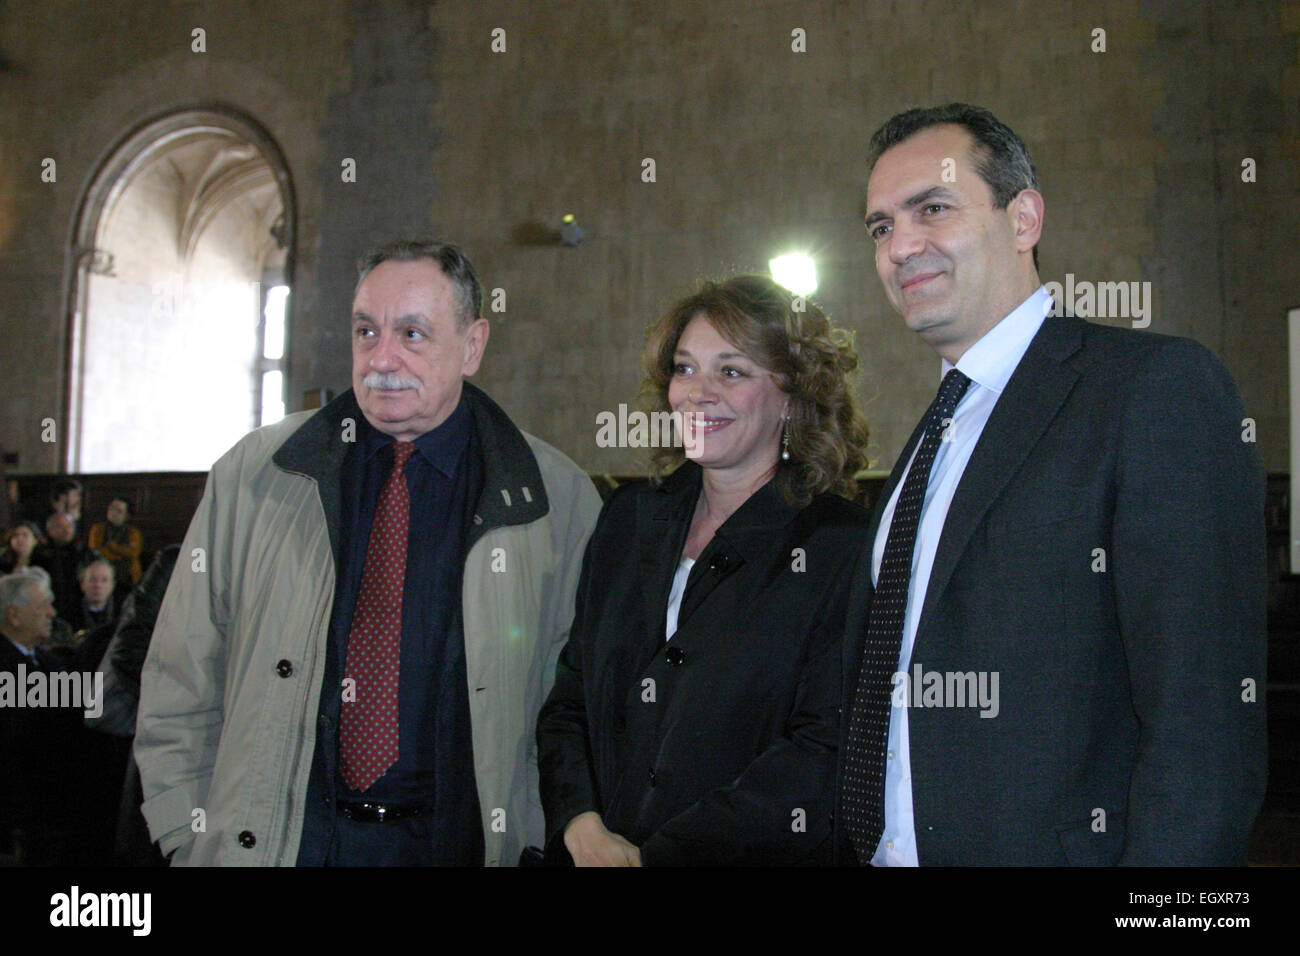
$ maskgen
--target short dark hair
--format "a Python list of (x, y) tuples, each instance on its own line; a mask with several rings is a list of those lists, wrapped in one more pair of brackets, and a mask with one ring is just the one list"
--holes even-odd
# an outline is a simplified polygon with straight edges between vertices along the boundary
[(31, 520), (20, 520), (5, 531), (3, 541), (0, 541), (0, 552), (7, 551), (9, 544), (9, 540), (13, 533), (21, 527), (26, 527), (33, 535), (38, 545), (42, 544), (45, 540), (43, 530), (39, 528), (36, 522)]
[(466, 255), (454, 245), (433, 240), (415, 239), (402, 239), (388, 242), (369, 251), (357, 261), (358, 276), (354, 294), (369, 273), (380, 264), (386, 261), (408, 262), (426, 259), (436, 262), (456, 289), (460, 307), (459, 326), (462, 331), (482, 313), (482, 292), (479, 280), (472, 264)]
[(110, 505), (115, 501), (121, 501), (126, 509), (128, 517), (134, 516), (135, 510), (133, 500), (125, 495), (118, 495), (113, 495), (109, 500)]
[(69, 478), (62, 478), (55, 481), (52, 486), (51, 495), (51, 500), (54, 501), (71, 491), (83, 492), (83, 488), (80, 482)]
[[(974, 168), (992, 191), (994, 208), (1003, 210), (1024, 189), (1039, 190), (1038, 177), (1027, 148), (1019, 136), (987, 109), (963, 103), (950, 103), (942, 106), (909, 109), (890, 118), (871, 136), (868, 159), (869, 173), (885, 151), (924, 130), (939, 125), (957, 125), (963, 127), (975, 141), (974, 154)], [(1039, 263), (1036, 245), (1033, 251), (1035, 267)]]

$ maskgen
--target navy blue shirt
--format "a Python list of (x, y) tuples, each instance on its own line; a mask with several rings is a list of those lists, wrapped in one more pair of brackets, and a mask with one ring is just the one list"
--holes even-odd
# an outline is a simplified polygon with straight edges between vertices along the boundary
[(410, 526), (403, 597), (399, 687), (399, 754), (396, 763), (365, 792), (352, 791), (342, 779), (337, 758), (337, 704), (346, 670), (347, 645), (360, 587), (369, 536), (380, 492), (392, 469), (394, 440), (358, 418), (358, 442), (347, 456), (341, 477), (343, 532), (323, 696), (333, 694), (334, 700), (322, 699), (322, 714), (331, 714), (331, 748), (334, 794), (337, 799), (395, 804), (434, 804), (430, 830), (438, 836), (438, 862), (482, 865), (483, 843), (473, 761), (461, 604), (465, 533), (484, 480), (472, 414), (464, 397), (442, 425), (420, 437), (404, 471), (410, 499)]

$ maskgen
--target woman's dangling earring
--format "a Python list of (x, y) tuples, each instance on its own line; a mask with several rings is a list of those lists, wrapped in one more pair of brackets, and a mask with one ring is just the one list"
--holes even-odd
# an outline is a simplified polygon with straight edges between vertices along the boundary
[(783, 433), (781, 459), (787, 461), (790, 459), (789, 446), (789, 419), (785, 418), (783, 424)]

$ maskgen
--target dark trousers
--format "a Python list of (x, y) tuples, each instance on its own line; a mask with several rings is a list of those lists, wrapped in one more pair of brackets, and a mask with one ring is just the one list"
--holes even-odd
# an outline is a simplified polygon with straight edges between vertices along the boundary
[(440, 860), (435, 849), (437, 841), (432, 829), (432, 819), (429, 815), (387, 823), (358, 822), (337, 813), (323, 866), (426, 866), (449, 865), (454, 861)]
[[(340, 813), (336, 807), (337, 745), (331, 716), (320, 715), (317, 742), (310, 773), (303, 831), (296, 866), (483, 866), (483, 857), (480, 824), (476, 814), (474, 820), (440, 820), (437, 814), (382, 823), (354, 821)], [(474, 839), (457, 838), (449, 833), (453, 822), (472, 828)], [(471, 779), (465, 783), (472, 789), (475, 782)], [(476, 799), (470, 806), (477, 808)]]

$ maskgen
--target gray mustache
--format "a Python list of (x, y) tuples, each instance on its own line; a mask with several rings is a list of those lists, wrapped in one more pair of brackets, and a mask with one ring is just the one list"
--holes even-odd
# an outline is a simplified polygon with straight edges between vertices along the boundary
[(395, 373), (385, 373), (371, 372), (363, 378), (363, 385), (367, 388), (381, 390), (396, 390), (415, 389), (419, 387), (418, 381), (403, 378)]

